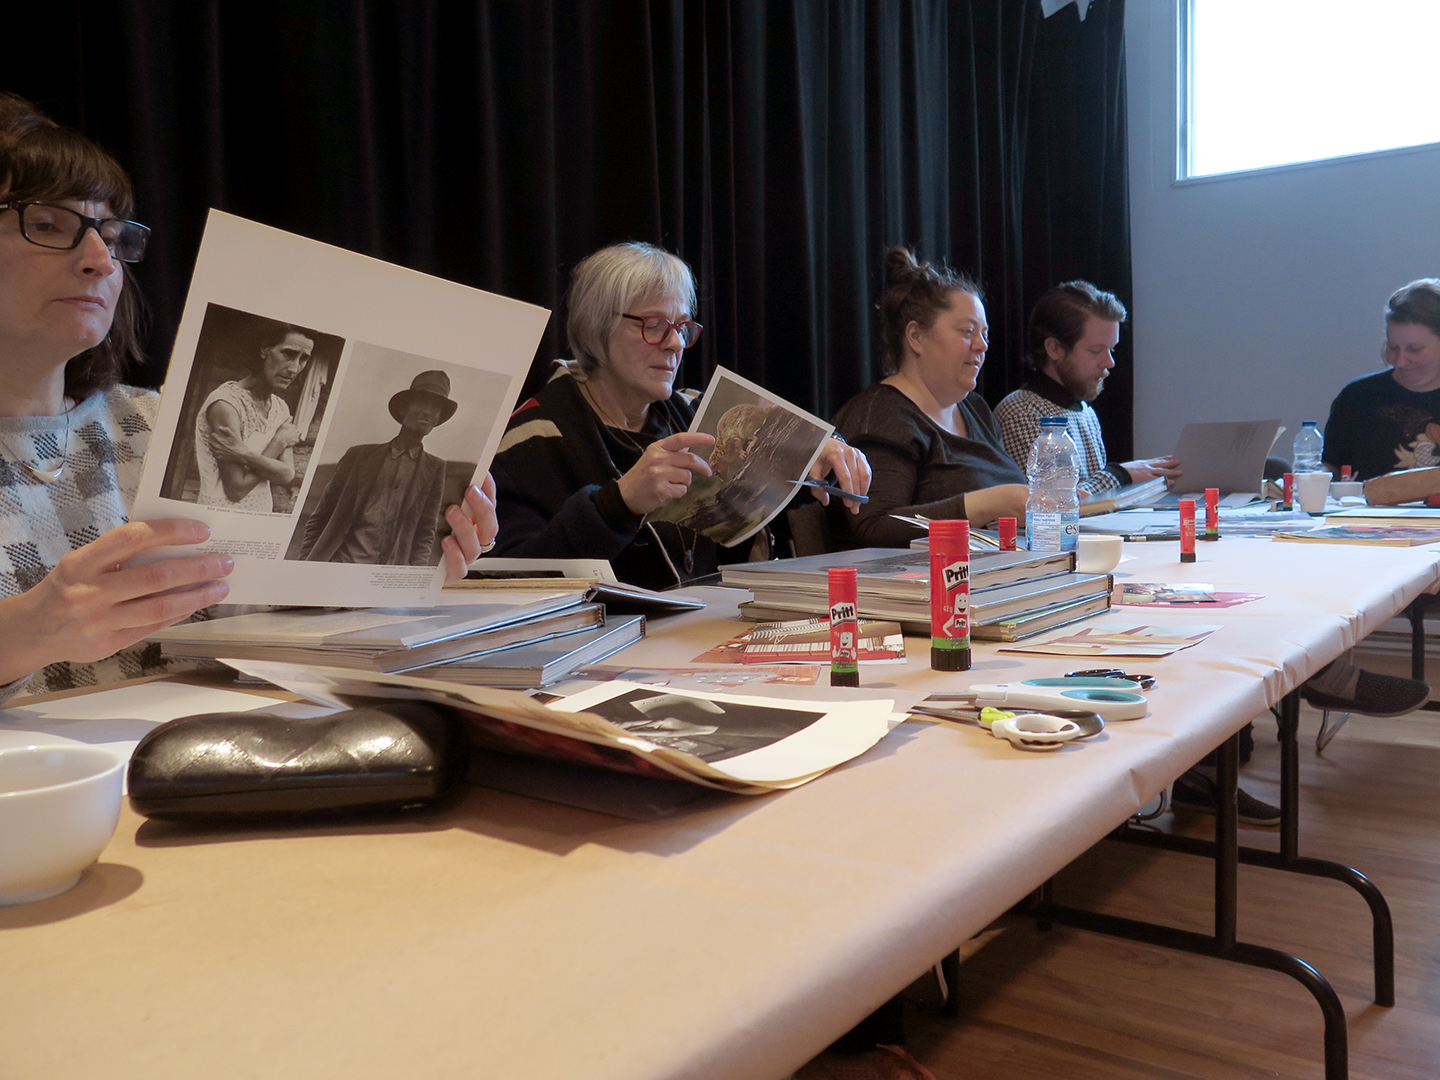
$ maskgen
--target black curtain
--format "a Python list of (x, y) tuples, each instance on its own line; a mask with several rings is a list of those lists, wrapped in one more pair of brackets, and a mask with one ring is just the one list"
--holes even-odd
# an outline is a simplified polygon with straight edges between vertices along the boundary
[[(149, 382), (160, 381), (208, 206), (496, 292), (558, 309), (570, 268), (587, 253), (614, 240), (643, 239), (674, 249), (696, 269), (704, 334), (681, 373), (686, 386), (700, 387), (720, 363), (825, 416), (877, 376), (872, 314), (883, 248), (898, 242), (977, 274), (986, 285), (993, 344), (982, 387), (992, 404), (1022, 380), (1022, 330), (1028, 305), (1053, 282), (1082, 276), (1129, 298), (1122, 0), (1094, 0), (1084, 22), (1073, 5), (1044, 20), (1038, 0), (504, 0), (461, 3), (436, 0), (111, 0), (60, 0), (8, 15), (7, 41), (48, 47), (8, 48), (3, 83), (116, 151), (137, 180), (139, 217), (157, 231), (140, 276), (154, 311)], [(1130, 368), (1124, 355), (1098, 404), (1114, 458), (1130, 451)], [(531, 387), (566, 346), (558, 317), (538, 350)]]

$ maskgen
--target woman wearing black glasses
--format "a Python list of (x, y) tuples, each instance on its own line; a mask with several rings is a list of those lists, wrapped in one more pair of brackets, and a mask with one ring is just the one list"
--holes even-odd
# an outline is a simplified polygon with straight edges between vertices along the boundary
[[(664, 588), (715, 572), (719, 560), (716, 544), (686, 527), (645, 521), (645, 515), (686, 492), (694, 475), (711, 476), (710, 467), (700, 453), (714, 443), (712, 436), (687, 431), (694, 414), (691, 396), (674, 388), (682, 353), (698, 339), (702, 327), (692, 320), (696, 291), (689, 266), (678, 257), (646, 243), (624, 243), (601, 249), (575, 266), (568, 301), (567, 335), (576, 359), (560, 363), (542, 392), (516, 409), (493, 465), (500, 523), (499, 556), (609, 559), (619, 579), (645, 587)], [(862, 454), (833, 440), (812, 470), (819, 478), (833, 470), (840, 487), (863, 494), (869, 484), (869, 468)]]
[[(150, 230), (128, 219), (134, 207), (130, 182), (113, 157), (82, 135), (56, 125), (22, 98), (0, 93), (0, 701), (27, 687), (33, 693), (137, 676), (159, 667), (158, 647), (139, 647), (146, 635), (225, 598), (229, 556), (210, 554), (126, 567), (137, 555), (156, 547), (200, 544), (209, 536), (204, 524), (179, 519), (127, 523), (158, 402), (156, 393), (123, 385), (120, 380), (139, 353), (136, 322), (138, 304), (128, 265), (143, 257)], [(453, 506), (447, 514), (459, 540), (445, 562), (450, 576), (458, 577), (495, 530), (491, 501), (474, 490), (463, 511)]]
[(0, 539), (0, 696), (8, 697), (27, 685), (35, 692), (146, 674), (157, 659), (134, 645), (148, 633), (225, 598), (229, 559), (210, 554), (121, 570), (123, 564), (151, 547), (203, 543), (208, 530), (198, 523), (180, 520), (125, 524), (154, 419), (157, 395), (120, 384), (120, 377), (139, 350), (136, 331), (137, 302), (127, 265), (142, 258), (149, 230), (125, 218), (133, 211), (130, 183), (114, 159), (84, 137), (56, 126), (22, 99), (0, 95)]

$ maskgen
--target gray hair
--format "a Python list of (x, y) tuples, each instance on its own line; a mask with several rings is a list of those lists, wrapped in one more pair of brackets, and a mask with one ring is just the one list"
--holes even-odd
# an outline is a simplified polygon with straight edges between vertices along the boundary
[(608, 342), (623, 314), (637, 302), (653, 296), (678, 299), (691, 317), (695, 314), (696, 296), (693, 274), (685, 262), (667, 251), (643, 242), (628, 242), (608, 246), (586, 257), (574, 269), (568, 294), (567, 334), (570, 346), (582, 372), (588, 376), (608, 360)]

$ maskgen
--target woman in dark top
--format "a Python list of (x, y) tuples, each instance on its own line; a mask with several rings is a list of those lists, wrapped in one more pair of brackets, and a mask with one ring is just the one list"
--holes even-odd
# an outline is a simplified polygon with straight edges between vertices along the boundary
[[(686, 492), (694, 475), (712, 475), (705, 454), (715, 438), (687, 431), (695, 412), (689, 396), (674, 387), (682, 352), (696, 341), (702, 328), (694, 321), (695, 287), (689, 266), (673, 254), (644, 243), (622, 243), (600, 250), (576, 265), (568, 299), (567, 336), (577, 359), (562, 363), (542, 390), (515, 410), (492, 467), (498, 490), (499, 554), (503, 556), (610, 560), (620, 580), (653, 589), (673, 586), (714, 572), (721, 557), (716, 544), (688, 527), (646, 520), (646, 515)], [(838, 440), (830, 440), (810, 473), (818, 479), (834, 470), (838, 486), (863, 494), (871, 477), (863, 456)]]
[(1396, 291), (1389, 299), (1386, 312), (1386, 340), (1380, 355), (1389, 369), (1363, 376), (1348, 383), (1334, 400), (1325, 429), (1325, 464), (1337, 473), (1340, 466), (1352, 465), (1356, 479), (1367, 479), (1393, 471), (1440, 464), (1440, 278), (1417, 279)]
[(1022, 519), (1028, 490), (1025, 472), (1004, 452), (1001, 434), (988, 406), (974, 390), (988, 347), (988, 326), (978, 286), (953, 272), (917, 262), (907, 249), (896, 247), (886, 253), (885, 288), (879, 307), (888, 378), (858, 394), (835, 417), (836, 428), (870, 460), (873, 475), (869, 502), (850, 523), (855, 539), (865, 546), (906, 546), (918, 529), (893, 518), (893, 514), (920, 515), (931, 519), (964, 518), (981, 527), (1004, 515)]

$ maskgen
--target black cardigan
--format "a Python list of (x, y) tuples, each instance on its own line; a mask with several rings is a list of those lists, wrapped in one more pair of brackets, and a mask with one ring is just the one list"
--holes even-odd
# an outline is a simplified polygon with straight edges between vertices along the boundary
[(717, 544), (689, 529), (662, 522), (647, 525), (625, 505), (616, 481), (637, 462), (649, 443), (687, 429), (695, 414), (680, 392), (651, 406), (643, 432), (623, 432), (603, 424), (581, 394), (578, 382), (567, 372), (561, 372), (513, 413), (491, 469), (496, 483), (499, 526), (495, 555), (534, 558), (607, 559), (622, 581), (649, 588), (666, 588), (717, 570)]

